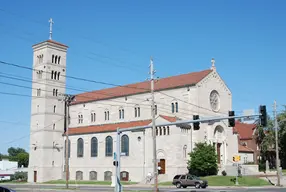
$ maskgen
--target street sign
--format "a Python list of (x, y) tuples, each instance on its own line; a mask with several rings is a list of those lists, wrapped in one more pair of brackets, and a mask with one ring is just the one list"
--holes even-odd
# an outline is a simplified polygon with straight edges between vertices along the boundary
[(239, 162), (241, 159), (242, 158), (238, 155), (234, 155), (233, 158), (234, 163), (235, 162)]

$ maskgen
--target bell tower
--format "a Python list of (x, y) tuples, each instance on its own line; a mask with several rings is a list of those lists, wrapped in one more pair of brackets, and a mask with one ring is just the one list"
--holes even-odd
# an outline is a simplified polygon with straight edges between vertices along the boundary
[(29, 161), (28, 182), (42, 182), (61, 179), (63, 178), (64, 141), (63, 137), (65, 117), (65, 104), (61, 100), (61, 94), (65, 94), (66, 80), (66, 57), (68, 46), (52, 40), (52, 28), (53, 22), (50, 18), (50, 33), (49, 40), (33, 45), (33, 72), (32, 77), (33, 81), (32, 86), (31, 113), (30, 134), (30, 154)]

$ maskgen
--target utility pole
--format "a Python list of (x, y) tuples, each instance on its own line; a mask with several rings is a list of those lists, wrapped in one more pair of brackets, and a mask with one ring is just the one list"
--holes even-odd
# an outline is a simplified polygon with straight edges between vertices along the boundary
[(153, 64), (153, 60), (151, 56), (150, 63), (150, 67), (151, 85), (151, 94), (152, 110), (152, 120), (153, 144), (153, 161), (154, 183), (154, 191), (157, 192), (158, 190), (158, 176), (157, 161), (157, 157), (156, 140), (156, 133), (155, 116), (155, 104), (154, 97), (154, 76), (155, 72)]
[(277, 178), (277, 186), (280, 186), (280, 181), (279, 166), (279, 161), (280, 163), (279, 156), (278, 141), (278, 128), (277, 113), (277, 104), (275, 99), (274, 103), (274, 107), (273, 105), (274, 111), (273, 109), (274, 113), (274, 120), (275, 132), (275, 136), (276, 152), (276, 162)]
[(66, 110), (65, 116), (66, 120), (65, 129), (66, 130), (65, 133), (66, 137), (65, 146), (65, 164), (66, 180), (66, 186), (67, 190), (69, 187), (69, 183), (68, 185), (69, 179), (69, 147), (69, 115), (69, 108), (72, 101), (74, 100), (75, 96), (71, 95), (64, 95), (65, 106)]

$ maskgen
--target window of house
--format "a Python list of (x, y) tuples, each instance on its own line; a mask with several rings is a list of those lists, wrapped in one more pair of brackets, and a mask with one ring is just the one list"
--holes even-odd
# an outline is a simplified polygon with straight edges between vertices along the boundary
[(175, 113), (176, 112), (177, 114), (178, 110), (178, 102), (173, 103), (175, 102), (171, 103), (171, 109), (172, 113)]
[(78, 116), (78, 122), (79, 124), (83, 123), (83, 116), (84, 115), (80, 114)]
[(93, 137), (91, 140), (91, 157), (97, 157), (98, 153), (98, 141), (96, 137)]
[(127, 135), (123, 135), (121, 138), (121, 153), (125, 153), (125, 156), (129, 156), (129, 137)]
[(53, 89), (53, 96), (57, 96), (58, 94), (58, 89)]
[(41, 96), (41, 89), (39, 89), (41, 88), (37, 89), (37, 96)]
[(109, 157), (113, 155), (113, 140), (111, 136), (107, 136), (105, 142), (105, 156), (108, 156)]
[(157, 115), (157, 105), (155, 105), (155, 115)]
[(95, 122), (96, 120), (96, 113), (95, 112), (91, 112), (91, 122)]
[(84, 142), (82, 138), (79, 138), (77, 141), (77, 157), (83, 157), (84, 153)]
[(124, 119), (124, 109), (119, 109), (119, 119)]
[(109, 121), (109, 111), (107, 110), (104, 112), (106, 122), (108, 119)]
[(139, 106), (135, 106), (134, 111), (135, 109), (134, 113), (135, 111), (135, 117), (140, 117), (140, 107)]

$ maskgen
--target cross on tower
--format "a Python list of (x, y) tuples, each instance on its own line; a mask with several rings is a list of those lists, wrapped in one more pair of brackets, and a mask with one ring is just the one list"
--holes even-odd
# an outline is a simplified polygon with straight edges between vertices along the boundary
[(49, 35), (50, 33), (49, 37), (50, 41), (52, 38), (52, 27), (54, 23), (54, 20), (53, 22), (52, 18), (49, 19), (50, 26), (50, 30)]

